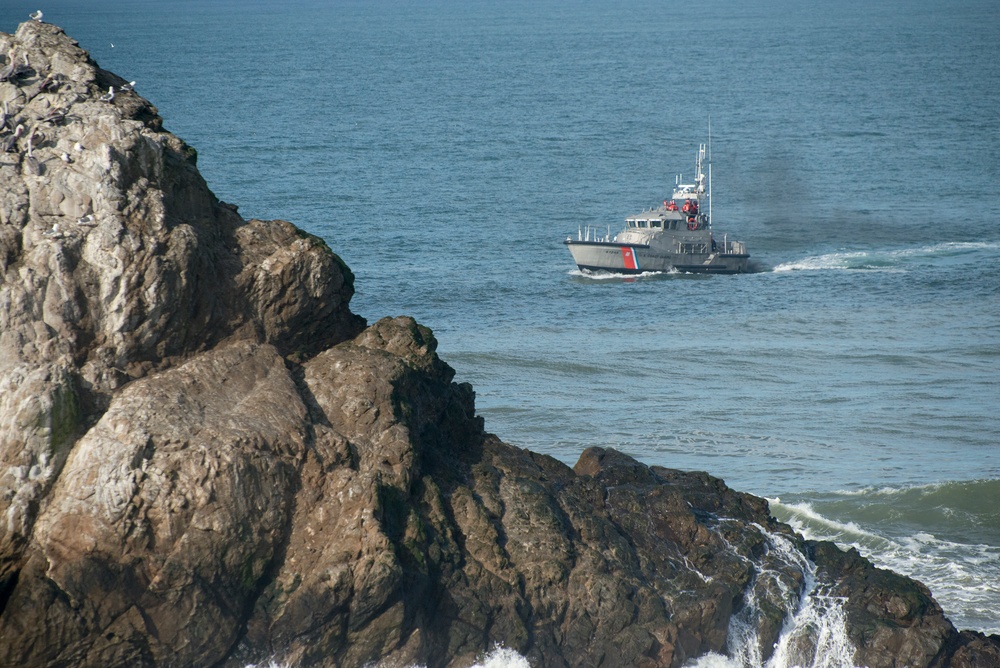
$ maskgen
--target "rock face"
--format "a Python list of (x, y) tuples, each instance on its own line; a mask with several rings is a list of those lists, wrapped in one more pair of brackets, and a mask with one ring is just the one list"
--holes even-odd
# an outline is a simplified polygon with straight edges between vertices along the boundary
[[(770, 656), (792, 611), (812, 601), (841, 607), (858, 666), (998, 666), (1000, 638), (955, 631), (924, 587), (826, 543), (808, 543), (771, 518), (765, 501), (730, 490), (716, 477), (645, 466), (613, 450), (588, 449), (572, 469), (551, 458), (504, 444), (483, 430), (469, 385), (453, 383), (453, 372), (436, 354), (432, 332), (407, 318), (384, 319), (369, 327), (349, 310), (354, 276), (323, 242), (281, 221), (247, 221), (213, 196), (196, 170), (194, 150), (163, 129), (156, 110), (52, 25), (31, 22), (0, 38), (0, 104), (4, 104), (0, 160), (0, 666), (244, 665), (270, 657), (296, 665), (360, 666), (383, 659), (387, 665), (467, 666), (496, 643), (518, 650), (537, 666), (675, 666), (707, 652), (732, 652), (738, 639), (749, 639), (750, 664)], [(810, 664), (818, 641), (807, 631), (784, 635), (779, 651)]]

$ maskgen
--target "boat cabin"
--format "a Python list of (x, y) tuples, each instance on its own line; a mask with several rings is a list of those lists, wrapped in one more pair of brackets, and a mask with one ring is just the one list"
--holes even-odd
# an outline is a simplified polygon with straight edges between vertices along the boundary
[(626, 220), (626, 225), (628, 229), (656, 229), (671, 230), (686, 229), (687, 222), (679, 216), (672, 218), (661, 218), (651, 219), (631, 218)]

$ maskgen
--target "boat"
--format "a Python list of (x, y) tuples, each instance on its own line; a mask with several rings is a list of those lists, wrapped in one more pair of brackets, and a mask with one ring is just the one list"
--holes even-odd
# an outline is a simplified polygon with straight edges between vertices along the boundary
[(682, 175), (677, 176), (671, 199), (664, 200), (663, 204), (626, 218), (626, 227), (612, 238), (609, 227), (606, 236), (593, 226), (581, 227), (576, 238), (569, 237), (564, 241), (579, 269), (588, 272), (607, 272), (633, 275), (648, 272), (672, 272), (723, 274), (748, 272), (749, 255), (743, 242), (729, 239), (728, 234), (720, 236), (713, 231), (711, 201), (711, 170), (710, 153), (708, 161), (709, 177), (704, 174), (707, 146), (701, 143), (697, 152), (694, 183), (683, 183)]

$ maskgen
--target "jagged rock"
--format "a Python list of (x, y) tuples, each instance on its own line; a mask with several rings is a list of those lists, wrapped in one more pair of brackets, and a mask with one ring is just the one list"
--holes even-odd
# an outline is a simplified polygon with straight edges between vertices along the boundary
[[(365, 324), (347, 308), (353, 289), (353, 274), (322, 242), (281, 221), (245, 221), (212, 195), (194, 165), (194, 151), (163, 129), (155, 108), (132, 91), (119, 91), (111, 103), (99, 100), (106, 89), (126, 82), (100, 68), (56, 26), (31, 22), (22, 24), (14, 36), (0, 34), (0, 52), (32, 63), (29, 75), (0, 83), (0, 98), (9, 112), (4, 128), (26, 127), (11, 153), (0, 154), (0, 306), (0, 515), (0, 592), (9, 587), (25, 560), (24, 552), (38, 512), (76, 440), (101, 417), (117, 389), (229, 340), (268, 342), (282, 353), (309, 354), (357, 334)], [(29, 155), (45, 168), (37, 172), (23, 169)], [(53, 109), (66, 110), (57, 121), (46, 121)]]
[[(766, 501), (734, 491), (711, 475), (648, 467), (611, 449), (587, 449), (573, 470), (552, 458), (509, 446), (483, 430), (471, 389), (437, 356), (432, 332), (408, 318), (383, 319), (369, 327), (349, 310), (354, 276), (323, 242), (282, 221), (247, 221), (213, 196), (196, 170), (194, 150), (164, 130), (155, 109), (52, 25), (31, 22), (0, 38), (0, 52), (32, 64), (0, 84), (10, 115), (0, 136), (14, 139), (0, 158), (0, 666), (236, 665), (272, 658), (298, 665), (360, 666), (380, 660), (401, 665), (467, 666), (497, 642), (517, 650), (539, 666), (675, 666), (707, 652), (726, 652), (739, 628), (756, 656), (766, 659), (802, 596), (840, 599), (859, 666), (989, 666), (1000, 654), (1000, 638), (955, 631), (924, 587), (826, 543), (809, 543), (770, 517)], [(806, 633), (795, 646), (808, 659), (815, 642)]]

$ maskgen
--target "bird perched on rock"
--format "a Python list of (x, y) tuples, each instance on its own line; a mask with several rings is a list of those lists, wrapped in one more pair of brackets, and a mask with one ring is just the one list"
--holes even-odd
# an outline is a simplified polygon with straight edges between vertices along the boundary
[(44, 167), (38, 159), (29, 154), (24, 159), (24, 166), (27, 172), (34, 176), (42, 176), (44, 169)]
[(43, 236), (46, 236), (52, 238), (62, 238), (64, 235), (60, 228), (58, 222), (49, 230), (43, 232)]
[(115, 95), (114, 87), (112, 86), (108, 88), (108, 93), (101, 95), (99, 99), (106, 102), (113, 102)]
[(28, 17), (37, 22), (42, 22), (43, 16), (44, 16), (42, 10), (37, 10)]
[(81, 226), (87, 227), (91, 227), (96, 225), (95, 218), (93, 214), (88, 214), (78, 219), (77, 224)]
[(133, 90), (136, 83), (136, 81), (132, 81), (120, 86), (119, 90), (123, 92), (128, 92)]
[(7, 52), (7, 63), (1, 71), (0, 69), (0, 81), (6, 81), (14, 78), (14, 72), (19, 66), (17, 63), (17, 51), (12, 48), (11, 50)]
[(65, 120), (68, 109), (59, 107), (59, 108), (51, 109), (40, 121), (53, 124), (60, 124)]
[(65, 152), (61, 153), (60, 157), (66, 164), (70, 164), (73, 163), (73, 160), (69, 153)]
[(63, 82), (63, 75), (56, 73), (58, 74), (48, 74), (39, 86), (39, 91), (55, 92)]
[(18, 63), (18, 56), (15, 48), (11, 48), (8, 53), (8, 64), (2, 69), (0, 69), (0, 82), (16, 79), (28, 71), (27, 63), (23, 64)]
[(27, 151), (27, 155), (31, 158), (34, 145), (37, 141), (39, 143), (45, 139), (44, 133), (40, 132), (37, 127), (32, 127), (27, 139), (28, 144)]
[(0, 114), (0, 132), (5, 127), (9, 116), (8, 102), (5, 100), (3, 104), (3, 110)]
[(16, 147), (18, 139), (24, 131), (24, 127), (23, 124), (19, 124), (11, 135), (0, 139), (0, 153), (7, 153), (12, 151)]

